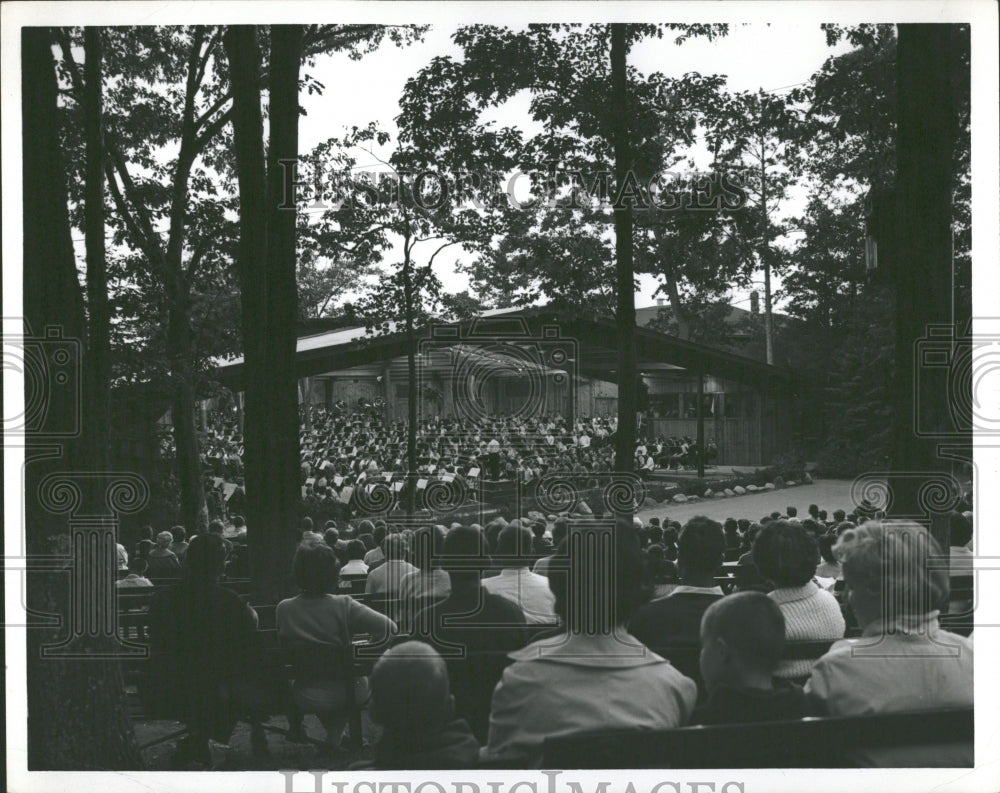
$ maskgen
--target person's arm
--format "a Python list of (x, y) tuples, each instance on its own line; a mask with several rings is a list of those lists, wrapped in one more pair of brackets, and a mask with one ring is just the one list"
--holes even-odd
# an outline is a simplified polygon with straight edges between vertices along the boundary
[(517, 685), (512, 683), (511, 669), (509, 667), (503, 674), (494, 691), (490, 711), (487, 743), (480, 754), (488, 759), (518, 752), (515, 741), (521, 729), (523, 719), (522, 698)]
[(804, 685), (803, 689), (805, 696), (807, 713), (812, 716), (820, 716), (831, 715), (829, 700), (831, 691), (829, 674), (831, 666), (821, 658), (813, 666), (809, 677)]
[(385, 642), (396, 629), (396, 624), (386, 616), (350, 598), (348, 602), (348, 624), (351, 635), (366, 633), (371, 635), (372, 642), (378, 644)]

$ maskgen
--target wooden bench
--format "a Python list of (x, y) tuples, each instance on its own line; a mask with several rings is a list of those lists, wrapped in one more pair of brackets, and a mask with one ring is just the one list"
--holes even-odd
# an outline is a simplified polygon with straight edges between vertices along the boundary
[(824, 768), (851, 767), (857, 751), (937, 744), (944, 742), (972, 743), (974, 727), (972, 707), (845, 717), (829, 717), (770, 722), (688, 727), (656, 731), (625, 730), (597, 731), (546, 739), (544, 744), (542, 767), (551, 769), (680, 768)]

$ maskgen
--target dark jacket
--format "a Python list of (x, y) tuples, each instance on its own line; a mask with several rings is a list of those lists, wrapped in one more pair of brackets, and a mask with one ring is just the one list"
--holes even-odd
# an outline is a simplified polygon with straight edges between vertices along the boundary
[(480, 744), (473, 735), (466, 720), (457, 719), (446, 725), (440, 732), (425, 734), (418, 729), (404, 739), (384, 735), (375, 748), (375, 754), (371, 767), (381, 770), (457, 769), (474, 767), (478, 762)]
[(149, 608), (150, 654), (148, 676), (144, 684), (146, 698), (154, 712), (165, 717), (172, 717), (198, 728), (219, 740), (226, 741), (242, 709), (238, 701), (240, 694), (254, 684), (258, 673), (255, 612), (234, 593), (216, 583), (186, 580), (154, 596)]
[(524, 613), (513, 601), (490, 593), (480, 586), (477, 590), (453, 590), (450, 596), (418, 613), (414, 621), (413, 635), (438, 649), (448, 666), (451, 691), (455, 699), (456, 715), (467, 720), (474, 734), (482, 743), (486, 740), (492, 693), (509, 661), (506, 654), (523, 647), (528, 641)]
[(737, 688), (722, 684), (714, 690), (703, 705), (696, 708), (692, 717), (691, 724), (718, 724), (772, 721), (798, 719), (808, 715), (807, 702), (802, 688), (786, 680), (775, 679), (771, 690)]

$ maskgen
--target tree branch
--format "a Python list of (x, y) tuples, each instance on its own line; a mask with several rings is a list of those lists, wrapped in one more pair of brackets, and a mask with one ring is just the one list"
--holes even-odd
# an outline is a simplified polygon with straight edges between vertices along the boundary
[(222, 32), (222, 28), (216, 28), (209, 39), (205, 49), (199, 60), (197, 74), (196, 84), (200, 86), (204, 76), (208, 60), (213, 50), (221, 38)]
[(152, 266), (156, 267), (159, 263), (158, 252), (150, 246), (150, 242), (145, 237), (133, 215), (128, 209), (128, 205), (120, 190), (114, 168), (109, 160), (105, 165), (105, 169), (108, 185), (118, 213), (125, 225), (136, 247), (146, 255)]
[(197, 268), (216, 240), (216, 235), (220, 229), (209, 230), (216, 233), (206, 233), (202, 238), (196, 247), (185, 271), (184, 277), (189, 286), (192, 282), (194, 274)]
[(66, 28), (61, 28), (57, 30), (57, 35), (65, 64), (69, 72), (77, 101), (82, 102), (84, 94), (84, 88), (83, 79), (78, 66), (72, 54), (72, 43)]
[(202, 126), (232, 98), (230, 92), (227, 92), (221, 97), (197, 119), (194, 123), (196, 130)]
[(146, 240), (143, 249), (157, 265), (163, 263), (163, 252), (158, 242), (158, 236), (153, 228), (148, 212), (128, 171), (120, 152), (115, 145), (109, 142), (107, 149), (115, 170), (121, 178), (126, 196), (134, 209), (137, 216), (136, 228), (140, 230), (142, 239)]
[(428, 267), (432, 266), (435, 258), (441, 251), (448, 247), (459, 243), (456, 241), (452, 241), (446, 243), (442, 245), (433, 253), (428, 262)]
[(206, 128), (203, 131), (195, 140), (192, 148), (192, 152), (194, 156), (201, 152), (210, 140), (231, 120), (233, 113), (232, 106), (225, 113), (220, 116)]

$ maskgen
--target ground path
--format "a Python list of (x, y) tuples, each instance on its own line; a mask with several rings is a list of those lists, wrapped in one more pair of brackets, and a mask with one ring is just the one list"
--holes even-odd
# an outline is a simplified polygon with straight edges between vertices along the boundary
[(787, 506), (796, 506), (800, 518), (808, 516), (808, 505), (814, 504), (827, 511), (830, 520), (835, 509), (843, 509), (849, 513), (854, 507), (851, 498), (851, 481), (828, 479), (784, 489), (752, 493), (740, 496), (677, 504), (665, 502), (657, 507), (640, 509), (636, 516), (645, 521), (652, 517), (667, 518), (683, 523), (694, 515), (705, 515), (721, 522), (727, 517), (756, 519), (775, 511), (784, 513)]

